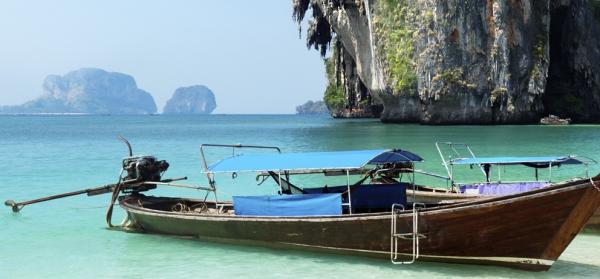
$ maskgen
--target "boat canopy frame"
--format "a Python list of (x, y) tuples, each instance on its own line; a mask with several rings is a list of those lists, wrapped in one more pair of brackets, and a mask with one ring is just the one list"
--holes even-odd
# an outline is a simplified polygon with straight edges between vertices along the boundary
[[(501, 172), (501, 167), (512, 165), (523, 165), (535, 169), (535, 182), (539, 182), (539, 174), (538, 170), (541, 168), (548, 168), (549, 175), (547, 183), (552, 183), (552, 168), (560, 166), (564, 164), (580, 165), (584, 165), (586, 178), (590, 178), (589, 171), (589, 165), (599, 163), (590, 157), (573, 155), (563, 156), (524, 157), (477, 157), (470, 147), (464, 143), (440, 142), (436, 142), (435, 145), (439, 155), (446, 170), (454, 191), (456, 186), (465, 183), (457, 183), (454, 176), (454, 165), (460, 165), (479, 166), (485, 178), (486, 183), (491, 183), (491, 166), (498, 166), (498, 182), (508, 183), (511, 182), (531, 182), (529, 181), (502, 181)], [(449, 147), (457, 157), (453, 158), (450, 154), (446, 159), (440, 145), (445, 145)], [(458, 151), (456, 147), (461, 147), (467, 150), (469, 156), (464, 156)]]
[[(282, 175), (289, 179), (289, 174), (303, 174), (335, 172), (337, 175), (342, 174), (346, 176), (346, 182), (348, 198), (348, 203), (342, 204), (349, 207), (349, 214), (352, 214), (351, 193), (350, 175), (358, 173), (368, 165), (382, 165), (396, 163), (406, 163), (410, 165), (412, 177), (413, 196), (416, 188), (415, 181), (415, 163), (425, 161), (420, 156), (408, 151), (395, 149), (344, 151), (322, 152), (290, 153), (282, 153), (280, 147), (270, 146), (231, 144), (202, 144), (200, 148), (203, 170), (208, 180), (210, 187), (207, 191), (204, 202), (212, 191), (214, 195), (216, 204), (218, 209), (219, 203), (215, 178), (215, 173), (231, 173), (234, 179), (238, 172), (257, 172), (259, 176), (266, 176), (270, 172), (277, 172), (278, 184), (282, 188)], [(206, 147), (227, 148), (232, 148), (232, 156), (217, 161), (209, 165), (207, 161), (205, 151)], [(256, 149), (273, 150), (277, 152), (243, 155), (245, 154), (236, 154), (236, 149)], [(260, 160), (272, 160), (276, 162), (265, 163)], [(314, 159), (308, 162), (299, 159)], [(345, 165), (335, 166), (341, 163)]]

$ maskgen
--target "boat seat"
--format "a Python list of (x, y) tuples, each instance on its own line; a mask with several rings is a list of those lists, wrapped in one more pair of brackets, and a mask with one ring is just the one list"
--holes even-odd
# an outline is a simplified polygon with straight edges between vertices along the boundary
[[(390, 209), (393, 204), (398, 204), (407, 205), (406, 188), (409, 184), (407, 183), (396, 183), (394, 184), (366, 184), (354, 186), (351, 186), (351, 197), (353, 210), (358, 209), (366, 210), (381, 209)], [(348, 186), (335, 186), (331, 187), (307, 188), (302, 189), (305, 194), (339, 193), (344, 193), (348, 190)], [(343, 194), (342, 199), (342, 203), (348, 203), (348, 194)]]

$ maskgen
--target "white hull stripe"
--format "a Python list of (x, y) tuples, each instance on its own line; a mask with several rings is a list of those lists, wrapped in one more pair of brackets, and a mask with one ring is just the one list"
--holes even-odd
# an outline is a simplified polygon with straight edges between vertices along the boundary
[[(499, 262), (512, 263), (525, 264), (536, 265), (549, 266), (553, 265), (555, 261), (551, 260), (532, 258), (506, 257), (479, 257), (457, 256), (426, 255), (422, 254), (421, 253), (420, 257), (432, 259), (449, 259), (453, 260), (474, 261)], [(357, 249), (343, 248), (312, 245), (294, 243), (280, 242), (281, 244), (297, 246), (310, 247), (314, 248), (334, 250), (343, 251), (348, 251), (366, 253), (386, 255), (391, 254), (388, 252), (371, 250)], [(411, 254), (407, 254), (400, 253), (398, 254), (409, 257), (413, 257)]]

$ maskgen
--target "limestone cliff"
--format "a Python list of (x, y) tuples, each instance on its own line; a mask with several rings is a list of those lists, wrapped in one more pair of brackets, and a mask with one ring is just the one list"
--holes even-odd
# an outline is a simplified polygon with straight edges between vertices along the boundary
[(307, 32), (307, 46), (319, 48), (324, 58), (328, 48), (333, 50), (327, 59), (329, 84), (325, 94), (325, 102), (340, 116), (350, 116), (355, 111), (381, 117), (383, 121), (438, 124), (479, 123), (530, 123), (549, 113), (571, 118), (576, 122), (600, 122), (600, 46), (598, 25), (587, 0), (293, 0), (294, 18), (300, 23), (309, 9), (313, 12)]

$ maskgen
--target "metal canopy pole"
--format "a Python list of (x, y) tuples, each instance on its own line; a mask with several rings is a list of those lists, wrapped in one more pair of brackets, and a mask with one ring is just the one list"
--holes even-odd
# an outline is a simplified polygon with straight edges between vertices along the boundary
[(586, 178), (587, 178), (591, 177), (589, 175), (589, 167), (587, 163), (583, 163), (585, 164), (585, 168)]
[[(476, 158), (475, 154), (474, 153), (471, 149), (467, 144), (464, 144), (464, 145), (470, 154), (471, 154), (472, 158)], [(480, 165), (481, 172), (482, 171), (485, 175), (485, 171), (483, 167), (483, 166)]]
[(346, 170), (347, 181), (348, 197), (349, 213), (351, 216), (352, 212), (352, 207), (351, 196), (350, 179), (350, 171), (348, 170)]
[(413, 208), (416, 201), (416, 192), (415, 175), (415, 162), (412, 162), (411, 160), (412, 170), (412, 181), (413, 199)]
[[(456, 191), (456, 187), (455, 182), (452, 176), (451, 177), (450, 175), (451, 189), (454, 193)], [(453, 175), (453, 165), (450, 165), (450, 171)]]
[(502, 166), (500, 165), (498, 165), (498, 182), (501, 182), (501, 176)]
[(454, 183), (454, 182), (451, 170), (450, 169), (448, 166), (448, 164), (445, 159), (437, 141), (435, 144), (435, 145), (439, 155), (442, 160), (443, 165), (445, 168), (452, 183), (453, 185)]
[(281, 174), (281, 170), (279, 170), (278, 173), (278, 180), (280, 188), (280, 194), (282, 195), (284, 191), (283, 188), (282, 183), (281, 179), (282, 181)]

